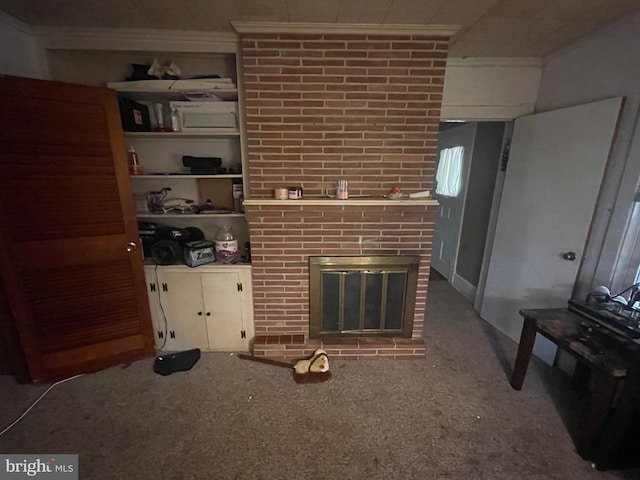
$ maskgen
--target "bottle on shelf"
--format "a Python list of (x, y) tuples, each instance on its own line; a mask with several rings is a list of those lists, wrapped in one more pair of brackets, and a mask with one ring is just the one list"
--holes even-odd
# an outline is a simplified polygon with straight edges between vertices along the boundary
[(129, 170), (131, 175), (141, 175), (144, 173), (141, 165), (139, 159), (138, 155), (133, 146), (130, 146), (127, 153), (128, 157)]
[(222, 263), (227, 263), (225, 264), (234, 263), (238, 258), (238, 243), (229, 225), (224, 225), (220, 227), (216, 235), (215, 246), (216, 260)]
[(180, 132), (181, 130), (181, 121), (179, 113), (177, 109), (178, 108), (173, 107), (171, 110), (170, 119), (171, 117), (171, 127), (173, 132)]
[(152, 131), (159, 132), (167, 132), (171, 130), (167, 127), (165, 123), (165, 110), (167, 107), (167, 105), (163, 103), (157, 102), (153, 104), (153, 109), (155, 117), (155, 124)]

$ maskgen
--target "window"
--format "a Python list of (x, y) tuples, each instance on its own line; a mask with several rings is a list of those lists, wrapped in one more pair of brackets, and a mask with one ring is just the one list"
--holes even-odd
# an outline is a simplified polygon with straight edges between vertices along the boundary
[(464, 151), (464, 146), (456, 146), (449, 148), (445, 148), (441, 150), (436, 175), (436, 189), (435, 193), (442, 196), (455, 197), (460, 193), (462, 180), (462, 171)]

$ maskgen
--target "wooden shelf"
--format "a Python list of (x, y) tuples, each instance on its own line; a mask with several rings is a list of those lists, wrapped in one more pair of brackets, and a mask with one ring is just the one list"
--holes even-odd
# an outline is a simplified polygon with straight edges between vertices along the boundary
[(273, 206), (300, 205), (298, 206), (311, 205), (340, 205), (347, 206), (351, 205), (364, 206), (371, 206), (375, 205), (386, 206), (414, 206), (418, 205), (429, 206), (436, 206), (440, 203), (434, 199), (399, 199), (395, 200), (383, 198), (355, 198), (343, 200), (318, 197), (320, 198), (313, 198), (294, 200), (286, 199), (288, 200), (262, 199), (246, 199), (243, 203), (248, 206), (260, 206), (264, 205)]
[(130, 89), (132, 90), (117, 89), (118, 94), (136, 101), (188, 101), (186, 93), (200, 92), (205, 91), (217, 96), (223, 101), (238, 101), (238, 89), (213, 89), (209, 88), (205, 90), (196, 88), (192, 90), (170, 90), (156, 89), (144, 90)]
[(212, 136), (229, 137), (235, 137), (240, 135), (240, 130), (233, 128), (219, 128), (217, 129), (213, 129), (201, 130), (193, 132), (189, 131), (173, 132), (124, 132), (125, 138), (152, 138), (156, 139), (165, 138), (175, 139), (180, 137), (185, 138), (210, 137)]
[(218, 218), (220, 217), (231, 218), (243, 217), (246, 216), (242, 213), (231, 213), (209, 214), (204, 213), (198, 214), (162, 214), (140, 213), (135, 214), (137, 218), (151, 219), (172, 218), (197, 218), (201, 219), (210, 218)]
[(142, 175), (131, 175), (131, 179), (199, 179), (242, 179), (244, 175), (240, 174), (231, 174), (209, 175), (173, 174), (146, 174)]

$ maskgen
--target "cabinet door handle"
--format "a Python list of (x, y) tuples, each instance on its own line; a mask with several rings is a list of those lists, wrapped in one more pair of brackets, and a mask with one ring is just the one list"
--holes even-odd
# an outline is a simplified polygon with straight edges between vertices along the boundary
[(206, 316), (211, 316), (211, 314), (212, 313), (208, 312), (207, 311)]
[(126, 244), (125, 247), (126, 252), (130, 253), (134, 251), (136, 251), (135, 250), (137, 246), (135, 242), (130, 242)]
[(196, 313), (198, 314), (196, 315), (202, 316), (202, 313), (204, 312), (200, 311)]

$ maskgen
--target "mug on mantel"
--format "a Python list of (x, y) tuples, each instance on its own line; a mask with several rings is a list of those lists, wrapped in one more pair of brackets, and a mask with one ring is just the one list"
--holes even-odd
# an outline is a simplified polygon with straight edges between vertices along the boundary
[(339, 199), (343, 200), (344, 199), (348, 199), (348, 180), (339, 180), (335, 189), (326, 189), (325, 193), (327, 197)]

